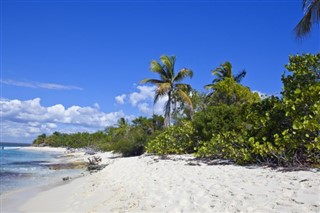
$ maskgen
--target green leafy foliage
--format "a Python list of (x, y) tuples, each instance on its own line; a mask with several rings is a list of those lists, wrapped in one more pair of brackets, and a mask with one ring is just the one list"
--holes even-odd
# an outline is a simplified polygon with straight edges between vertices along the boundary
[(283, 150), (276, 142), (274, 139), (274, 136), (283, 131), (288, 125), (288, 121), (285, 116), (285, 112), (280, 108), (278, 107), (283, 102), (277, 97), (272, 96), (263, 100), (248, 107), (245, 113), (246, 115), (246, 136), (247, 136), (245, 141), (247, 145), (251, 150), (252, 157), (254, 155), (253, 162), (280, 163)]
[(297, 161), (306, 161), (307, 159), (320, 162), (320, 52), (316, 55), (307, 54), (292, 56), (290, 56), (290, 62), (286, 66), (287, 70), (293, 74), (291, 75), (283, 75), (282, 80), (284, 85), (284, 89), (282, 93), (283, 97), (283, 102), (281, 106), (285, 113), (286, 118), (291, 122), (287, 129), (282, 132), (277, 139), (278, 143), (288, 144), (289, 148), (289, 157)]
[(56, 147), (67, 147), (76, 148), (89, 147), (105, 151), (112, 151), (118, 153), (120, 153), (124, 156), (133, 156), (142, 154), (144, 151), (144, 147), (147, 141), (151, 140), (153, 138), (163, 129), (164, 125), (164, 117), (155, 115), (153, 118), (138, 117), (130, 124), (123, 118), (118, 120), (117, 126), (110, 127), (106, 128), (104, 132), (100, 131), (93, 133), (79, 133), (69, 134), (56, 132), (49, 136), (43, 135), (38, 136), (37, 140), (34, 140), (33, 144), (38, 145), (46, 145)]
[(182, 126), (176, 126), (178, 125), (168, 127), (161, 133), (147, 144), (146, 149), (147, 152), (150, 153), (162, 155), (171, 154), (181, 154), (190, 153), (194, 152), (194, 148), (195, 146), (193, 138), (193, 129), (192, 125), (190, 121), (183, 121), (181, 125)]
[(247, 145), (245, 141), (245, 136), (240, 133), (233, 130), (231, 131), (227, 131), (216, 134), (213, 134), (211, 140), (203, 143), (202, 141), (197, 153), (195, 155), (198, 157), (213, 157), (227, 159), (232, 160), (240, 164), (244, 164), (252, 161), (253, 158), (251, 150)]
[(54, 147), (64, 147), (79, 148), (84, 147), (99, 148), (100, 145), (106, 142), (107, 137), (104, 132), (99, 131), (91, 134), (86, 132), (70, 134), (55, 132), (51, 135), (47, 136), (43, 134), (39, 136), (34, 140), (33, 144), (36, 145), (46, 145)]
[(41, 144), (45, 145), (45, 141), (47, 136), (45, 135), (47, 134), (42, 134), (38, 136), (33, 142), (34, 145), (43, 145)]
[(243, 86), (235, 81), (233, 78), (226, 78), (226, 79), (217, 83), (213, 86), (214, 92), (210, 94), (211, 98), (209, 100), (209, 104), (212, 105), (222, 104), (231, 105), (240, 105), (246, 103), (254, 103), (260, 101), (259, 95), (256, 93), (252, 93), (248, 87)]
[[(286, 68), (292, 75), (282, 75), (283, 86), (282, 98), (270, 97), (259, 102), (253, 101), (238, 101), (245, 100), (244, 96), (237, 96), (242, 98), (238, 99), (236, 94), (239, 93), (238, 88), (233, 91), (232, 87), (227, 89), (221, 90), (218, 84), (217, 89), (212, 97), (214, 101), (210, 103), (222, 102), (234, 107), (239, 105), (241, 115), (237, 120), (235, 116), (237, 114), (224, 109), (208, 107), (206, 111), (198, 113), (195, 117), (194, 123), (197, 135), (200, 140), (198, 151), (196, 155), (202, 157), (217, 157), (231, 159), (241, 164), (263, 162), (283, 165), (316, 164), (320, 162), (320, 70), (320, 54), (314, 55), (306, 54), (289, 57), (290, 61)], [(233, 120), (238, 124), (234, 128), (228, 118), (224, 118), (225, 115), (232, 115)], [(222, 93), (218, 93), (219, 89)], [(217, 125), (221, 123), (225, 125)]]
[[(173, 117), (176, 125), (164, 129), (164, 119), (161, 115), (150, 118), (139, 117), (129, 123), (124, 119), (120, 119), (117, 126), (106, 128), (105, 132), (67, 134), (56, 132), (49, 136), (41, 135), (35, 140), (34, 144), (46, 144), (51, 146), (90, 147), (121, 153), (126, 156), (140, 155), (145, 151), (159, 155), (193, 153), (199, 157), (209, 157), (229, 159), (241, 164), (254, 163), (271, 163), (285, 166), (290, 165), (307, 165), (320, 163), (320, 53), (315, 55), (308, 54), (289, 56), (289, 63), (285, 66), (289, 73), (282, 76), (283, 88), (282, 97), (270, 97), (260, 100), (258, 94), (251, 92), (249, 88), (237, 83), (234, 78), (225, 77), (212, 85), (213, 92), (206, 96), (196, 91), (190, 93), (193, 108), (183, 104), (173, 106)], [(181, 102), (177, 97), (173, 97), (177, 102)], [(160, 65), (159, 74), (163, 71)], [(184, 78), (183, 72), (179, 78)], [(154, 62), (154, 67), (158, 65)]]
[(194, 117), (193, 122), (193, 127), (198, 140), (201, 141), (210, 141), (213, 134), (217, 134), (221, 132), (225, 132), (233, 130), (237, 131), (241, 129), (242, 117), (241, 119), (242, 113), (241, 114), (242, 108), (238, 106), (234, 105), (229, 106), (225, 104), (222, 104), (217, 106), (208, 106), (205, 110), (197, 112)]
[(138, 127), (127, 127), (129, 128), (122, 129), (116, 134), (112, 136), (112, 141), (109, 146), (108, 149), (116, 153), (121, 153), (124, 157), (141, 155), (144, 151), (144, 147), (148, 139), (143, 129)]

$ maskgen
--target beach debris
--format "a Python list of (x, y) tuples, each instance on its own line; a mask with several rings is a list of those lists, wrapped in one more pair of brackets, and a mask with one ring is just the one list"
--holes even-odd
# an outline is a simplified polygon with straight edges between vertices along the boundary
[(90, 158), (88, 158), (89, 164), (90, 165), (98, 165), (102, 160), (100, 156), (94, 156)]
[(107, 164), (100, 164), (102, 160), (100, 156), (94, 156), (89, 158), (88, 157), (88, 161), (89, 161), (87, 169), (91, 172), (93, 172), (101, 170), (107, 166)]
[(62, 180), (65, 181), (71, 180), (72, 178), (68, 176), (64, 177), (63, 176)]

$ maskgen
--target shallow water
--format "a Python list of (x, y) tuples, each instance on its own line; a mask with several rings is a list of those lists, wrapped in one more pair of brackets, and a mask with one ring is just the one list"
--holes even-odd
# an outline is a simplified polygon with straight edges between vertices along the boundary
[(59, 153), (53, 152), (42, 152), (36, 151), (22, 150), (18, 148), (6, 148), (0, 151), (0, 192), (1, 194), (5, 193), (9, 191), (15, 190), (27, 187), (47, 185), (56, 182), (62, 181), (62, 177), (69, 176), (74, 176), (79, 174), (84, 170), (80, 169), (73, 169), (51, 170), (48, 165), (52, 162), (57, 162), (57, 158), (59, 155)]

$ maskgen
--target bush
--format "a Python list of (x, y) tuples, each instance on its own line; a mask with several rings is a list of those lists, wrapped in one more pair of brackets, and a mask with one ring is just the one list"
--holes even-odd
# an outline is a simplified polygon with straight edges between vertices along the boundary
[[(292, 75), (282, 75), (283, 86), (282, 99), (271, 97), (260, 102), (246, 105), (242, 105), (244, 110), (240, 111), (242, 116), (237, 119), (236, 115), (231, 108), (210, 108), (206, 111), (198, 114), (194, 123), (197, 133), (202, 141), (200, 144), (197, 155), (203, 157), (218, 157), (230, 159), (242, 164), (260, 162), (275, 163), (286, 166), (288, 165), (315, 164), (320, 163), (320, 54), (315, 55), (305, 54), (301, 56), (291, 56), (289, 64), (285, 66)], [(234, 127), (232, 123), (233, 119), (237, 123)], [(225, 115), (231, 116), (230, 119), (225, 119)], [(208, 139), (212, 132), (212, 138)]]
[(251, 92), (250, 88), (244, 86), (238, 83), (232, 78), (227, 78), (224, 80), (219, 82), (214, 85), (214, 91), (211, 95), (209, 99), (209, 104), (214, 105), (226, 104), (227, 105), (235, 105), (250, 104), (261, 101), (260, 100), (259, 94)]
[(123, 131), (116, 135), (115, 142), (110, 143), (109, 149), (116, 153), (121, 153), (124, 157), (140, 155), (144, 153), (144, 147), (148, 139), (148, 138), (142, 129), (137, 127), (127, 127), (127, 128), (123, 130)]
[(243, 122), (242, 115), (242, 109), (240, 106), (230, 105), (230, 106), (223, 104), (216, 106), (209, 106), (206, 110), (198, 112), (194, 115), (193, 126), (197, 140), (202, 141), (210, 141), (213, 134), (217, 134), (221, 132), (225, 132), (233, 130), (237, 131), (241, 128), (242, 120)]
[(250, 148), (248, 147), (242, 134), (235, 131), (227, 131), (217, 134), (213, 134), (211, 140), (207, 142), (201, 142), (201, 145), (198, 150), (195, 156), (200, 157), (210, 157), (226, 159), (232, 160), (240, 164), (244, 164), (252, 161), (253, 157), (252, 157)]
[(292, 72), (292, 75), (282, 75), (282, 81), (284, 85), (284, 89), (282, 93), (283, 97), (282, 105), (280, 106), (285, 112), (286, 119), (290, 121), (288, 128), (276, 135), (275, 138), (276, 143), (285, 145), (285, 152), (286, 156), (290, 161), (303, 163), (308, 161), (320, 163), (320, 81), (320, 52), (316, 55), (307, 54), (292, 56), (290, 56), (290, 62), (286, 67), (289, 72)]
[(193, 139), (193, 129), (192, 125), (190, 121), (183, 121), (181, 125), (182, 126), (171, 126), (164, 130), (164, 132), (160, 133), (157, 137), (149, 142), (146, 147), (146, 151), (149, 153), (157, 154), (161, 155), (172, 154), (180, 154), (193, 153), (194, 151), (195, 145)]

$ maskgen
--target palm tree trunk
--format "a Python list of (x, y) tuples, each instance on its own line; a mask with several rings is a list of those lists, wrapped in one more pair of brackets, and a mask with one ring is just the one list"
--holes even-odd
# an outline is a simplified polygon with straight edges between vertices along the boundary
[(172, 94), (171, 95), (172, 91), (169, 91), (168, 96), (168, 101), (166, 105), (165, 114), (165, 127), (169, 127), (171, 123), (171, 110)]

